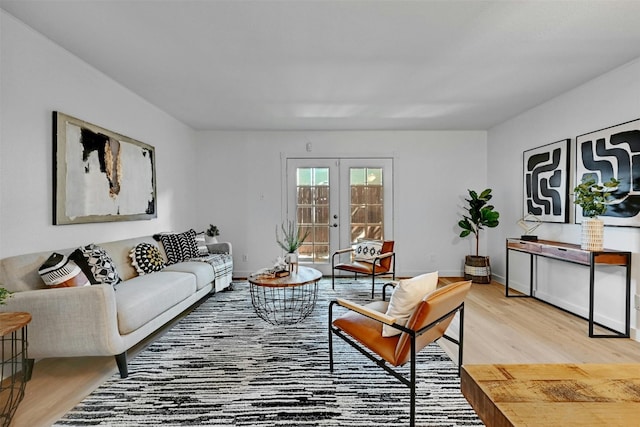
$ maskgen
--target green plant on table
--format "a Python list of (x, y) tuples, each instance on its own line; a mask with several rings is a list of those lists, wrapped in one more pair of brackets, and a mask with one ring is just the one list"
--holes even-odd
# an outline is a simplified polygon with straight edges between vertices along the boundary
[(574, 203), (580, 206), (583, 212), (583, 216), (591, 218), (595, 218), (605, 213), (612, 200), (611, 194), (616, 190), (620, 183), (615, 177), (600, 185), (593, 175), (588, 175), (582, 178), (581, 183), (574, 188)]
[(295, 221), (288, 220), (280, 225), (280, 227), (276, 226), (275, 233), (276, 231), (276, 241), (280, 247), (288, 253), (294, 253), (303, 243), (311, 232), (307, 229), (303, 234)]

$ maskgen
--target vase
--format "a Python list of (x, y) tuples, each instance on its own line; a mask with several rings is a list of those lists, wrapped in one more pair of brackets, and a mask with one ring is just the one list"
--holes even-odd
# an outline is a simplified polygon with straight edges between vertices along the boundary
[(582, 221), (581, 249), (591, 251), (599, 251), (603, 250), (603, 239), (604, 221), (598, 218), (587, 218)]
[(291, 272), (297, 272), (298, 270), (298, 253), (296, 252), (291, 252), (286, 254), (285, 258), (285, 262), (288, 264), (290, 273)]

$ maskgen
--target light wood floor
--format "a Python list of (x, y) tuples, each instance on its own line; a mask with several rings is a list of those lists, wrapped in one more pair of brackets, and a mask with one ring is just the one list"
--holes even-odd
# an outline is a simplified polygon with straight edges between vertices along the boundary
[[(588, 338), (586, 321), (541, 302), (527, 298), (505, 298), (503, 285), (495, 283), (488, 285), (474, 284), (465, 304), (464, 364), (507, 363), (640, 363), (640, 343), (629, 339), (598, 339)], [(32, 380), (27, 384), (25, 397), (20, 405), (11, 425), (15, 427), (29, 427), (50, 426), (117, 370), (113, 357), (94, 357), (90, 358), (72, 358), (46, 359), (36, 363)], [(133, 356), (143, 348), (146, 342), (132, 349)], [(456, 278), (441, 279), (446, 283)]]

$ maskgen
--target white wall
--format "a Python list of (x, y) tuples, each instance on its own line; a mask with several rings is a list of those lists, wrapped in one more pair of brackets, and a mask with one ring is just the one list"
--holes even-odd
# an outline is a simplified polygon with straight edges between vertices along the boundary
[[(281, 253), (275, 242), (274, 227), (282, 221), (281, 155), (299, 156), (336, 157), (383, 155), (389, 154), (394, 157), (394, 181), (395, 193), (394, 236), (397, 254), (397, 270), (400, 275), (408, 276), (437, 269), (445, 275), (461, 275), (464, 255), (471, 253), (471, 239), (460, 240), (457, 224), (461, 204), (467, 188), (484, 188), (486, 181), (486, 132), (420, 131), (346, 131), (342, 132), (203, 132), (198, 135), (201, 179), (208, 182), (200, 202), (199, 225), (216, 224), (221, 230), (221, 240), (230, 240), (234, 246), (235, 276), (243, 276), (259, 268), (268, 266)], [(305, 146), (308, 141), (313, 145), (313, 153), (306, 153)], [(249, 261), (243, 262), (242, 255), (247, 255)]]
[[(0, 11), (0, 115), (2, 119), (0, 130), (0, 257), (24, 253), (76, 246), (82, 244), (132, 237), (170, 229), (182, 230), (193, 226), (196, 216), (194, 203), (197, 199), (195, 164), (195, 138), (192, 130), (158, 109), (3, 11)], [(154, 220), (59, 226), (52, 226), (52, 113), (54, 109), (155, 146), (157, 175), (158, 218)]]
[[(522, 164), (523, 151), (570, 137), (572, 142), (572, 160), (575, 155), (575, 136), (640, 118), (640, 58), (491, 129), (488, 133), (488, 183), (494, 188), (496, 204), (501, 206), (501, 225), (489, 234), (489, 252), (492, 257), (493, 271), (497, 278), (504, 281), (505, 267), (505, 239), (523, 234), (516, 222), (523, 214)], [(588, 268), (573, 265), (566, 263), (541, 259), (538, 270), (540, 274), (538, 281), (539, 295), (558, 305), (586, 316), (588, 307)], [(604, 268), (597, 274), (596, 319), (622, 330), (624, 318), (624, 281), (622, 268)], [(635, 292), (640, 275), (637, 253), (640, 249), (640, 228), (605, 227), (605, 247), (633, 252), (632, 296)], [(580, 226), (576, 224), (557, 224), (545, 223), (535, 233), (541, 238), (580, 244)], [(510, 265), (510, 281), (521, 290), (528, 289), (528, 264), (525, 256)], [(632, 328), (638, 325), (632, 297)]]

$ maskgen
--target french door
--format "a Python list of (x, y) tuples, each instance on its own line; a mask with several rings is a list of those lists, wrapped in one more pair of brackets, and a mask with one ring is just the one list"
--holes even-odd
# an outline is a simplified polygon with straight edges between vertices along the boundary
[(309, 235), (299, 250), (299, 262), (310, 265), (327, 275), (331, 274), (331, 254), (341, 248), (346, 248), (361, 239), (392, 239), (393, 209), (392, 158), (286, 158), (286, 187), (286, 218), (295, 220), (303, 231), (309, 231)]

